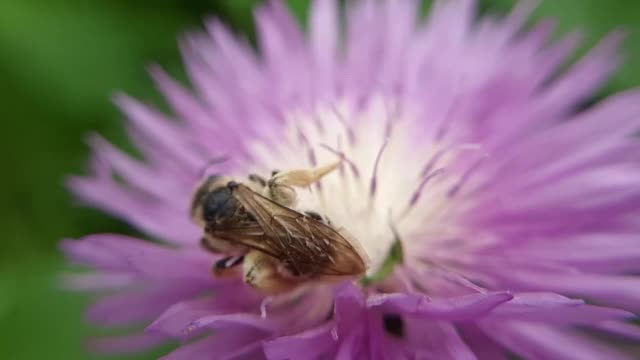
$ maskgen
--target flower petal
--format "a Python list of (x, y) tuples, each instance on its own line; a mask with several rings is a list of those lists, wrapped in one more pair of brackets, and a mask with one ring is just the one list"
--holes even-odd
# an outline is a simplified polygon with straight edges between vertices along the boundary
[(383, 306), (400, 312), (410, 314), (411, 316), (451, 321), (469, 321), (486, 315), (497, 306), (506, 302), (512, 299), (514, 296), (507, 292), (495, 292), (491, 293), (481, 293), (448, 298), (441, 298), (431, 300), (423, 296), (411, 294), (389, 294), (371, 296), (368, 300), (367, 305), (371, 307)]
[(173, 305), (164, 311), (146, 330), (150, 332), (159, 332), (177, 338), (185, 338), (194, 336), (202, 332), (197, 330), (205, 330), (194, 327), (194, 324), (199, 320), (209, 316), (233, 314), (243, 310), (252, 304), (254, 309), (258, 307), (259, 300), (255, 295), (246, 291), (246, 286), (242, 283), (238, 282), (229, 284), (227, 287), (218, 289), (218, 294), (202, 299), (189, 300), (180, 302)]
[(213, 285), (214, 279), (210, 274), (210, 268), (213, 261), (207, 253), (197, 250), (178, 250), (123, 235), (109, 234), (94, 234), (79, 240), (69, 240), (64, 243), (67, 250), (76, 255), (81, 255), (87, 253), (101, 257), (85, 259), (85, 263), (96, 266), (105, 265), (104, 270), (125, 271), (140, 277), (159, 280), (166, 282), (187, 280), (203, 284), (209, 283)]
[(219, 359), (227, 359), (232, 355), (237, 354), (238, 350), (254, 344), (259, 341), (264, 337), (264, 333), (251, 328), (238, 328), (230, 327), (222, 331), (217, 332), (212, 335), (207, 337), (182, 346), (178, 349), (160, 359), (165, 360), (181, 360), (204, 359), (212, 358)]
[(268, 341), (264, 343), (264, 350), (268, 359), (280, 359), (299, 360), (308, 359), (312, 348), (314, 355), (320, 356), (334, 350), (337, 344), (337, 340), (332, 333), (335, 326), (333, 323), (327, 323), (321, 326), (316, 327), (295, 335), (283, 336), (273, 340)]
[(200, 237), (200, 231), (185, 214), (186, 210), (168, 206), (164, 203), (119, 184), (110, 179), (102, 179), (83, 177), (71, 177), (68, 182), (69, 188), (81, 199), (88, 204), (100, 208), (109, 213), (126, 221), (158, 238), (182, 245), (195, 245)]
[(640, 326), (634, 324), (618, 322), (614, 321), (608, 321), (597, 325), (598, 328), (606, 331), (612, 334), (614, 334), (631, 339), (640, 341)]
[(335, 83), (335, 78), (337, 71), (338, 47), (339, 37), (338, 33), (339, 29), (338, 16), (338, 12), (336, 0), (321, 0), (312, 2), (312, 8), (310, 20), (310, 49), (315, 66), (314, 76), (314, 80), (317, 96), (321, 97), (334, 95)]
[(103, 297), (90, 307), (87, 312), (87, 318), (92, 321), (104, 326), (121, 326), (134, 324), (140, 322), (152, 320), (174, 303), (199, 295), (203, 291), (201, 287), (194, 287), (189, 284), (179, 286), (172, 286), (155, 289), (141, 289), (137, 291), (133, 291), (117, 293)]
[(525, 290), (553, 291), (563, 294), (572, 295), (594, 300), (613, 307), (619, 307), (633, 311), (640, 311), (640, 279), (632, 276), (603, 275), (597, 274), (554, 272), (539, 270), (535, 271), (529, 270), (512, 269), (508, 272), (491, 272), (495, 278), (507, 280), (504, 285)]
[(629, 359), (632, 358), (616, 351), (612, 348), (582, 336), (573, 334), (568, 331), (555, 329), (549, 326), (515, 321), (511, 322), (482, 323), (481, 327), (487, 335), (516, 353), (527, 358), (538, 359), (594, 359)]
[(163, 114), (125, 95), (121, 94), (113, 99), (138, 129), (147, 136), (148, 136), (166, 148), (166, 153), (175, 157), (190, 168), (195, 175), (199, 169), (206, 161), (193, 147), (192, 143), (184, 135), (184, 129), (173, 123)]
[(636, 316), (632, 313), (617, 309), (588, 305), (581, 300), (570, 299), (560, 295), (551, 293), (518, 293), (514, 295), (514, 299), (497, 307), (488, 317), (495, 320), (500, 319), (526, 320), (536, 322), (543, 322), (548, 324), (563, 325), (593, 324), (608, 320), (632, 319)]
[(408, 317), (406, 320), (407, 331), (410, 348), (418, 354), (418, 358), (449, 359), (467, 359), (465, 360), (477, 359), (472, 351), (462, 339), (457, 331), (451, 323), (426, 319), (421, 319)]
[(463, 324), (459, 324), (457, 328), (464, 341), (478, 358), (481, 360), (507, 360), (507, 356), (504, 348), (486, 335), (484, 332), (473, 323), (467, 323)]

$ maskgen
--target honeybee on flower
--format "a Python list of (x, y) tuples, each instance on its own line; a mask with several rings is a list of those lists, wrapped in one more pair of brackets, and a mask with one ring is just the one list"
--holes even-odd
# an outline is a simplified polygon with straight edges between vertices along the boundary
[[(561, 70), (579, 40), (574, 34), (552, 42), (548, 22), (524, 28), (534, 6), (524, 0), (505, 18), (477, 17), (473, 0), (437, 1), (426, 19), (419, 18), (419, 1), (348, 1), (342, 17), (337, 0), (317, 0), (310, 11), (308, 33), (302, 32), (281, 1), (270, 1), (255, 12), (260, 46), (257, 52), (214, 19), (207, 23), (207, 33), (188, 36), (181, 44), (193, 91), (187, 90), (155, 66), (151, 72), (178, 120), (123, 95), (116, 102), (131, 121), (131, 137), (146, 156), (144, 161), (135, 160), (99, 137), (93, 139), (92, 175), (72, 178), (69, 186), (83, 201), (124, 219), (166, 245), (115, 235), (93, 235), (63, 242), (63, 250), (73, 260), (94, 268), (96, 273), (71, 275), (69, 285), (79, 289), (109, 291), (88, 312), (90, 319), (106, 325), (148, 324), (143, 332), (93, 341), (100, 351), (136, 351), (179, 338), (183, 343), (165, 359), (234, 358), (306, 359), (310, 358), (443, 359), (520, 357), (554, 359), (608, 359), (633, 357), (593, 336), (593, 330), (637, 341), (640, 333), (630, 322), (640, 305), (640, 254), (638, 248), (640, 193), (637, 130), (640, 123), (640, 92), (630, 89), (586, 108), (579, 107), (599, 88), (617, 66), (620, 35), (614, 32), (569, 70)], [(288, 257), (296, 248), (280, 242), (278, 255), (258, 246), (283, 234), (296, 233), (295, 239), (313, 239), (318, 230), (332, 232), (358, 265), (340, 282), (301, 281)], [(249, 179), (249, 175), (336, 165), (330, 172), (300, 187), (285, 183), (273, 194), (259, 187), (227, 182), (193, 197), (209, 159), (229, 157), (212, 168), (233, 179)], [(222, 249), (217, 196), (235, 202), (243, 223), (229, 248)], [(265, 293), (247, 274), (257, 258), (246, 261), (249, 253), (268, 264), (265, 280), (284, 277), (286, 285)], [(296, 227), (268, 232), (274, 213), (295, 222)], [(211, 204), (213, 217), (192, 217), (194, 198), (197, 212)], [(231, 276), (212, 275), (211, 268), (236, 271), (242, 262), (243, 271)], [(271, 215), (263, 217), (257, 212), (266, 205)]]

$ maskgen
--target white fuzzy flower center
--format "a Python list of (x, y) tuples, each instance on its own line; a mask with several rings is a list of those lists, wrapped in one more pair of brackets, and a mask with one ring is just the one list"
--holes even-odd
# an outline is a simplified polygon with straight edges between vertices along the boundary
[(298, 210), (312, 210), (327, 216), (333, 224), (347, 229), (360, 243), (370, 260), (370, 274), (375, 273), (385, 261), (396, 239), (393, 228), (397, 229), (406, 252), (412, 252), (413, 245), (422, 252), (428, 249), (431, 239), (440, 240), (457, 236), (455, 218), (460, 206), (452, 206), (458, 188), (462, 183), (463, 173), (449, 166), (464, 147), (448, 147), (423, 135), (424, 129), (406, 106), (400, 107), (379, 98), (358, 111), (349, 103), (343, 102), (317, 107), (314, 111), (300, 110), (288, 113), (284, 132), (273, 135), (272, 143), (256, 142), (251, 150), (257, 162), (249, 171), (268, 175), (274, 169), (285, 170), (311, 167), (329, 164), (343, 158), (342, 167), (323, 178), (318, 186), (299, 190)]

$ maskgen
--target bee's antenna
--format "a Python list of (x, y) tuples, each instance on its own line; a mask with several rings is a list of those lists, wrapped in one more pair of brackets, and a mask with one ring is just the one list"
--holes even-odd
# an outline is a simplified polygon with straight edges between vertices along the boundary
[(199, 178), (201, 178), (205, 176), (207, 170), (213, 165), (219, 164), (225, 162), (229, 160), (229, 157), (225, 155), (226, 156), (222, 156), (209, 159), (202, 167), (200, 171), (198, 172)]

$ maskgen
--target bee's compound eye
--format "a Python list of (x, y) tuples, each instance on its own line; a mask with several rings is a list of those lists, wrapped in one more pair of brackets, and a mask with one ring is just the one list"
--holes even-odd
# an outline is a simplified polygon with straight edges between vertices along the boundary
[(235, 204), (232, 199), (231, 193), (229, 189), (225, 187), (221, 187), (207, 194), (203, 204), (203, 213), (205, 221), (210, 221), (217, 217), (224, 217), (232, 215), (235, 210)]
[(274, 170), (271, 172), (271, 176), (273, 177), (277, 175), (277, 174), (281, 172), (280, 170)]
[(202, 181), (196, 190), (193, 196), (191, 203), (190, 210), (192, 217), (196, 216), (197, 208), (202, 205), (203, 202), (207, 196), (210, 192), (213, 185), (223, 176), (219, 175), (212, 175), (208, 177), (207, 176), (206, 180)]

